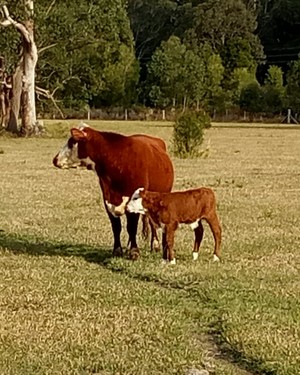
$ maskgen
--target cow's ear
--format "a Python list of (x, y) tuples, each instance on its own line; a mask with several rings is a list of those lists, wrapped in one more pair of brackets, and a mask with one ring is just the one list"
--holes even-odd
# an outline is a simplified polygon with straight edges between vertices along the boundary
[(71, 131), (72, 138), (76, 141), (82, 141), (87, 139), (87, 133), (80, 129), (76, 128), (72, 128)]

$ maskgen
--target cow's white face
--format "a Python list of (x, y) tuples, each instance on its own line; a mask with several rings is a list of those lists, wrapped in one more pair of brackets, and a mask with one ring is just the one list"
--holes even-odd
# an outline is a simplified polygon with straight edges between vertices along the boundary
[[(53, 163), (56, 167), (64, 169), (76, 168), (80, 166), (87, 167), (85, 168), (95, 170), (95, 163), (91, 159), (85, 156), (82, 150), (85, 146), (81, 145), (81, 150), (79, 153), (79, 146), (78, 141), (71, 137), (70, 137), (67, 142), (64, 146), (53, 159)], [(89, 126), (82, 124), (78, 128), (79, 130), (83, 130)], [(80, 153), (80, 158), (79, 156)]]
[(142, 203), (142, 199), (140, 196), (140, 191), (144, 190), (144, 188), (138, 188), (133, 194), (130, 200), (127, 204), (127, 210), (132, 213), (146, 214), (146, 210), (143, 206)]
[(70, 138), (65, 146), (59, 151), (54, 160), (54, 164), (59, 168), (65, 169), (74, 168), (75, 168), (81, 165), (81, 161), (78, 156), (78, 144)]

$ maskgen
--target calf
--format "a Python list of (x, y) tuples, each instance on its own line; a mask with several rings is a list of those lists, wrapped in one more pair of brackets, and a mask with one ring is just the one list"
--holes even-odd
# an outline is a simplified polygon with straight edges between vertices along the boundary
[(146, 214), (156, 227), (162, 227), (163, 231), (162, 246), (163, 244), (163, 260), (167, 262), (176, 263), (173, 247), (174, 243), (174, 235), (179, 223), (190, 224), (195, 234), (193, 257), (194, 261), (198, 258), (199, 248), (203, 237), (204, 229), (201, 220), (203, 219), (207, 221), (212, 231), (215, 242), (213, 261), (218, 261), (220, 256), (221, 228), (219, 220), (216, 211), (216, 201), (214, 193), (210, 188), (200, 188), (178, 192), (164, 193), (147, 191), (143, 188), (137, 189), (128, 203), (126, 209), (130, 212)]

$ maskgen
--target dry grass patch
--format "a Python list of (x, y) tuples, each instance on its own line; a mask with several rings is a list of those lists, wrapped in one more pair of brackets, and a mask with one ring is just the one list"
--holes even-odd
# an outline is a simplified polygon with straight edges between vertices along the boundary
[[(206, 230), (201, 256), (196, 264), (191, 261), (193, 234), (187, 226), (176, 231), (177, 267), (160, 268), (160, 254), (150, 254), (148, 246), (140, 239), (143, 257), (136, 263), (111, 257), (112, 235), (99, 192), (98, 180), (92, 172), (81, 170), (58, 170), (51, 166), (52, 158), (64, 141), (56, 138), (38, 139), (1, 138), (1, 154), (0, 246), (1, 250), (0, 303), (0, 367), (4, 374), (137, 374), (181, 374), (189, 367), (206, 367), (212, 374), (245, 375), (244, 367), (251, 373), (270, 373), (278, 375), (298, 375), (300, 371), (299, 354), (299, 318), (298, 297), (300, 293), (299, 266), (300, 262), (299, 191), (300, 166), (299, 161), (300, 138), (298, 129), (290, 128), (212, 128), (206, 132), (206, 142), (210, 142), (209, 158), (182, 161), (173, 157), (176, 174), (175, 189), (209, 185), (216, 191), (219, 213), (223, 227), (223, 258), (220, 264), (212, 264), (213, 241), (210, 232)], [(148, 133), (161, 136), (169, 143), (173, 131), (169, 124), (107, 122), (92, 124), (101, 129), (133, 133)], [(78, 122), (57, 125), (62, 135)], [(128, 240), (123, 232), (124, 243)]]

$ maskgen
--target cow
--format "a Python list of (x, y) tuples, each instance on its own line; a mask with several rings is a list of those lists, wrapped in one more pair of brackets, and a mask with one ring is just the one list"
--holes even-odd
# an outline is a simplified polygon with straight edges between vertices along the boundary
[[(165, 142), (160, 138), (139, 134), (128, 136), (112, 132), (98, 131), (84, 124), (76, 128), (71, 129), (71, 135), (66, 144), (53, 159), (54, 166), (61, 168), (71, 168), (83, 163), (93, 169), (97, 173), (105, 207), (111, 223), (114, 238), (113, 251), (114, 256), (123, 256), (123, 251), (120, 240), (121, 226), (120, 216), (126, 210), (114, 210), (122, 204), (122, 196), (131, 196), (139, 186), (144, 186), (148, 189), (163, 192), (171, 191), (174, 179), (174, 168), (166, 149)], [(136, 239), (139, 214), (126, 212), (127, 224), (127, 231), (129, 236), (130, 256), (134, 260), (140, 257)], [(156, 232), (152, 224), (151, 249), (157, 238)]]
[(129, 197), (124, 197), (124, 201), (127, 201), (126, 208), (129, 212), (134, 213), (146, 214), (155, 226), (163, 229), (162, 243), (163, 251), (163, 262), (169, 262), (176, 265), (176, 260), (173, 248), (175, 231), (180, 223), (189, 224), (194, 231), (195, 236), (193, 252), (193, 259), (197, 261), (200, 247), (204, 232), (204, 229), (201, 220), (207, 221), (213, 234), (215, 243), (213, 261), (219, 261), (220, 257), (221, 231), (221, 227), (216, 210), (216, 201), (214, 192), (210, 188), (200, 187), (201, 188), (172, 192), (155, 192), (142, 188), (137, 189), (129, 200)]

